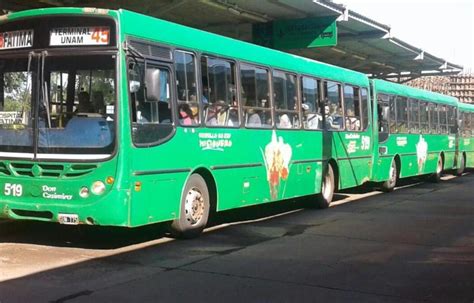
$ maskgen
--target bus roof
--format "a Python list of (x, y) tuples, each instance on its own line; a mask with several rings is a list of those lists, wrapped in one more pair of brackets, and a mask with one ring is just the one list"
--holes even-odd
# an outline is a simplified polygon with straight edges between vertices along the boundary
[(473, 112), (474, 112), (474, 104), (471, 104), (459, 102), (459, 109), (464, 111)]
[(368, 79), (366, 75), (358, 72), (353, 71), (305, 58), (226, 37), (151, 17), (125, 10), (119, 10), (121, 19), (121, 25), (123, 33), (139, 37), (151, 39), (163, 43), (225, 57), (233, 58), (257, 64), (270, 66), (295, 72), (312, 75), (337, 81), (350, 83), (355, 85), (368, 86)]
[(98, 16), (105, 14), (120, 20), (121, 39), (125, 39), (125, 35), (132, 35), (136, 37), (174, 46), (175, 47), (198, 51), (219, 56), (233, 58), (259, 65), (264, 65), (293, 72), (311, 75), (318, 77), (360, 86), (368, 86), (368, 79), (365, 74), (283, 52), (256, 45), (181, 25), (130, 11), (121, 9), (117, 10), (95, 10), (91, 8), (62, 8), (48, 8), (28, 10), (9, 14), (6, 18), (8, 21), (47, 15), (91, 15)]
[(377, 79), (373, 79), (372, 82), (376, 91), (389, 94), (394, 94), (410, 98), (419, 99), (426, 101), (430, 101), (434, 102), (457, 106), (458, 100), (454, 97), (449, 96), (416, 88), (411, 87), (404, 85), (382, 80)]

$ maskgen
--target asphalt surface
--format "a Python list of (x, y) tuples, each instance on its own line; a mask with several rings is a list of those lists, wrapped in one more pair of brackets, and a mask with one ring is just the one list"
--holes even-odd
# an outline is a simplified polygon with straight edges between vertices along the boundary
[(411, 180), (393, 193), (387, 194), (360, 188), (337, 195), (337, 201), (329, 209), (319, 210), (304, 208), (306, 201), (289, 201), (222, 213), (215, 218), (213, 225), (198, 239), (185, 241), (168, 238), (163, 225), (155, 225), (132, 230), (112, 228), (73, 227), (31, 222), (0, 222), (0, 302), (295, 302), (474, 302), (474, 175), (468, 174), (460, 178), (447, 177), (439, 184)]

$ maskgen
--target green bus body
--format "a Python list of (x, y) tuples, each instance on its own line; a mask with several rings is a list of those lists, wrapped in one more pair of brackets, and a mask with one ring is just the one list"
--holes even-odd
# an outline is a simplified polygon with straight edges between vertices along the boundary
[(461, 161), (461, 157), (464, 157), (466, 167), (473, 168), (474, 166), (474, 125), (473, 127), (474, 119), (474, 105), (471, 104), (459, 103), (459, 115), (462, 122), (461, 123), (459, 134), (459, 158)]
[[(397, 130), (396, 126), (392, 127), (394, 122), (389, 121), (389, 130), (383, 139), (378, 140), (378, 149), (375, 154), (377, 166), (374, 175), (373, 181), (383, 181), (387, 179), (390, 166), (394, 159), (398, 167), (399, 177), (408, 177), (425, 174), (434, 173), (439, 158), (442, 157), (444, 169), (451, 169), (456, 167), (456, 143), (457, 135), (456, 131), (448, 132), (449, 131), (441, 132), (435, 129), (431, 129), (423, 133), (416, 132), (409, 128)], [(455, 98), (410, 87), (381, 80), (372, 80), (374, 94), (373, 99), (375, 103), (378, 96), (382, 94), (394, 97), (404, 97), (408, 100), (416, 100), (437, 105), (447, 105), (456, 108), (458, 103)], [(377, 115), (374, 119), (379, 119)]]
[[(186, 183), (192, 174), (199, 174), (204, 178), (217, 211), (225, 210), (320, 193), (323, 176), (329, 163), (334, 169), (338, 189), (354, 187), (369, 181), (387, 181), (392, 161), (398, 161), (400, 177), (435, 173), (438, 157), (443, 157), (444, 169), (456, 168), (457, 149), (465, 155), (469, 166), (474, 166), (473, 141), (469, 138), (461, 139), (457, 148), (457, 134), (419, 133), (388, 134), (387, 138), (380, 142), (377, 100), (379, 94), (396, 95), (458, 107), (456, 99), (378, 80), (369, 81), (366, 75), (356, 72), (182, 26), (124, 10), (100, 12), (75, 8), (53, 8), (12, 13), (3, 23), (47, 16), (66, 16), (73, 18), (87, 16), (112, 19), (117, 24), (116, 129), (116, 146), (111, 156), (101, 160), (30, 160), (5, 157), (0, 161), (0, 182), (3, 192), (0, 202), (0, 217), (14, 219), (30, 219), (57, 222), (60, 214), (77, 214), (78, 223), (132, 227), (177, 219), (180, 215), (180, 204)], [(275, 127), (258, 129), (243, 126), (243, 107), (239, 106), (240, 127), (207, 127), (202, 124), (192, 127), (179, 126), (177, 115), (175, 85), (170, 86), (171, 109), (174, 121), (168, 137), (155, 144), (137, 145), (132, 135), (133, 115), (129, 73), (133, 41), (189, 52), (197, 57), (206, 56), (228, 59), (235, 63), (237, 72), (245, 63), (298, 76), (298, 99), (301, 104), (301, 76), (310, 77), (316, 79), (320, 90), (328, 81), (336, 83), (341, 104), (345, 104), (343, 90), (350, 85), (359, 105), (358, 130), (332, 130), (280, 129)], [(91, 194), (84, 198), (78, 194), (82, 187), (91, 188), (97, 180), (106, 185), (102, 194)], [(176, 72), (171, 61), (162, 63), (157, 59), (144, 62), (169, 68), (171, 79)], [(417, 145), (424, 141), (427, 153), (422, 162), (417, 155)], [(300, 105), (298, 111), (300, 122), (304, 114)], [(473, 112), (472, 107), (462, 106), (462, 110)], [(367, 122), (361, 123), (363, 115), (367, 115)], [(240, 94), (237, 101), (242, 104), (242, 90)], [(320, 103), (326, 104), (319, 93)], [(134, 55), (139, 61), (143, 55)], [(362, 96), (364, 90), (367, 102)]]

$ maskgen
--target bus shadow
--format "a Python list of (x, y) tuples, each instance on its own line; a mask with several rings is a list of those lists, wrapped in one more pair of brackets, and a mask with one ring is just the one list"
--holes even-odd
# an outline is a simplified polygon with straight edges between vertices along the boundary
[[(19, 243), (59, 247), (64, 247), (107, 250), (112, 250), (169, 237), (168, 223), (162, 223), (132, 228), (89, 226), (85, 225), (77, 226), (69, 226), (50, 223), (31, 221), (0, 221), (0, 243)], [(314, 197), (304, 197), (296, 199), (292, 199), (220, 212), (213, 215), (207, 227), (218, 229), (222, 225), (246, 223), (258, 220), (270, 220), (274, 217), (288, 216), (298, 211), (314, 209)], [(343, 211), (353, 202), (374, 202), (371, 196), (366, 196), (353, 198), (353, 195), (363, 195), (374, 191), (374, 184), (367, 184), (354, 188), (344, 190), (334, 195), (333, 202), (342, 202), (346, 199), (353, 199), (345, 203), (331, 207), (332, 211)], [(420, 178), (409, 178), (401, 180), (399, 186), (412, 188), (430, 186), (425, 177)]]

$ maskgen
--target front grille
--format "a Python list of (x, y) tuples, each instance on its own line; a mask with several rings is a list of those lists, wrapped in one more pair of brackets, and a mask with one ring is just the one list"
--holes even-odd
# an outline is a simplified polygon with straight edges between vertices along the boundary
[(0, 161), (0, 175), (15, 176), (38, 177), (67, 178), (72, 178), (86, 175), (94, 171), (98, 166), (95, 164), (67, 164), (33, 163), (9, 161)]

